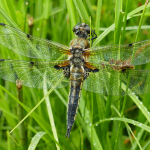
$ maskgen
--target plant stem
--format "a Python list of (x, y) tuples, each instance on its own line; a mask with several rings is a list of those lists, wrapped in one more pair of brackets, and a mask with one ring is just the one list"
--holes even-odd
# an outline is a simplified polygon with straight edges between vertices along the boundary
[[(27, 136), (25, 127), (25, 123), (23, 122), (22, 122), (19, 127), (20, 139), (20, 145), (22, 150), (26, 150), (27, 148)], [(19, 101), (23, 103), (23, 88), (22, 83), (19, 79), (18, 81), (17, 79), (16, 84), (18, 97)], [(24, 118), (23, 109), (21, 105), (19, 103), (18, 105), (18, 109), (17, 113), (18, 111), (18, 116), (19, 122)]]

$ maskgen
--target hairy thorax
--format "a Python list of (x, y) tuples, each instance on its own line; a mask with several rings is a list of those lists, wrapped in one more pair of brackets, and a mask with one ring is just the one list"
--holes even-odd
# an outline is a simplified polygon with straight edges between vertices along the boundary
[(90, 48), (89, 47), (89, 41), (87, 39), (81, 38), (77, 38), (73, 40), (72, 40), (70, 44), (71, 48), (71, 56), (69, 58), (71, 65), (80, 67), (84, 65), (84, 59), (83, 55), (84, 49)]

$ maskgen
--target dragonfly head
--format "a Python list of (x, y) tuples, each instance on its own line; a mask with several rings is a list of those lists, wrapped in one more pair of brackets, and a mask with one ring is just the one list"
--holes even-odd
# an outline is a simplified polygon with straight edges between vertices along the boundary
[(85, 23), (79, 23), (76, 25), (75, 26), (73, 29), (73, 31), (78, 37), (87, 39), (88, 37), (89, 39), (90, 35), (91, 35), (91, 37), (90, 39), (92, 40), (96, 38), (97, 38), (97, 36), (94, 30), (91, 30), (91, 34), (90, 34), (90, 29), (89, 25)]

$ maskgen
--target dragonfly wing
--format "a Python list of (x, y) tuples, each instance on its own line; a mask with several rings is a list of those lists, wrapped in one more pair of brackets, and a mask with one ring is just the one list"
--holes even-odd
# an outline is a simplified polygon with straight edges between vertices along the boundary
[[(139, 65), (144, 64), (150, 62), (150, 40), (144, 40), (146, 41), (141, 41), (136, 43), (128, 44), (114, 45), (91, 47), (93, 48), (86, 49), (84, 55), (89, 56), (88, 62), (89, 61), (94, 63), (99, 63), (102, 61), (108, 62), (112, 60), (114, 60), (119, 61), (119, 60), (128, 62), (128, 64), (133, 65)], [(132, 58), (132, 54), (133, 54), (133, 58)], [(132, 64), (131, 61), (131, 59), (132, 60)]]
[(25, 33), (8, 25), (0, 23), (0, 43), (6, 47), (19, 54), (22, 55), (33, 58), (36, 58), (54, 60), (59, 59), (64, 60), (69, 56), (65, 55), (68, 54), (70, 50), (69, 49), (69, 48), (56, 42), (32, 36)]
[[(89, 91), (102, 94), (109, 95), (124, 95), (128, 84), (129, 83), (128, 93), (126, 94), (140, 94), (149, 93), (150, 89), (150, 71), (148, 70), (141, 70), (127, 69), (119, 70), (117, 67), (116, 69), (109, 65), (99, 67), (99, 72), (94, 72), (96, 73), (91, 72), (90, 71), (89, 76), (83, 83), (83, 88)], [(130, 75), (130, 81), (128, 78)]]
[[(55, 88), (61, 88), (67, 86), (69, 81), (68, 79), (64, 77), (63, 71), (62, 69), (58, 70), (53, 67), (59, 63), (43, 62), (30, 62), (26, 61), (8, 60), (0, 60), (0, 78), (16, 83), (17, 78), (18, 79), (21, 80), (24, 86), (43, 89), (44, 88), (52, 88), (56, 83), (56, 82), (61, 80), (61, 83)], [(60, 63), (61, 62), (62, 64), (62, 61), (58, 62)]]

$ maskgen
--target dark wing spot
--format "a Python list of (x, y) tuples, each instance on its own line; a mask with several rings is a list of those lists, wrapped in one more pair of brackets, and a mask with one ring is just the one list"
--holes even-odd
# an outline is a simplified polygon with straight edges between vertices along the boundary
[(126, 69), (122, 69), (122, 71), (121, 69), (122, 73), (126, 72)]
[(130, 47), (134, 44), (130, 43), (129, 46)]
[(10, 65), (11, 70), (13, 70), (13, 64), (11, 62)]
[(27, 34), (27, 37), (30, 38), (30, 36), (31, 35)]
[(62, 68), (63, 67), (61, 67), (57, 65), (55, 65), (54, 68), (58, 70)]
[(34, 65), (34, 62), (30, 62), (31, 65)]
[(65, 77), (69, 78), (70, 76), (70, 66), (69, 65), (64, 67), (63, 68), (64, 71), (63, 72), (65, 76)]
[(99, 69), (94, 69), (93, 71), (94, 73), (99, 71)]
[(0, 23), (0, 25), (6, 26), (5, 25), (4, 23)]
[(14, 72), (14, 76), (16, 80), (19, 79), (19, 78), (16, 72)]
[(88, 72), (93, 72), (94, 73), (99, 71), (99, 69), (95, 68), (97, 69), (91, 69), (84, 66), (84, 67), (87, 73)]
[(5, 59), (0, 59), (0, 61), (5, 61)]

